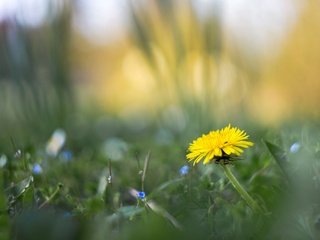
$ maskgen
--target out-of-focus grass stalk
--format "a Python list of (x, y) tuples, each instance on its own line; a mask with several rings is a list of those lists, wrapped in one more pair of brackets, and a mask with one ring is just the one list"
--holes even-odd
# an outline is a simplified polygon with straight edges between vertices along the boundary
[[(216, 86), (219, 79), (219, 64), (222, 53), (222, 35), (220, 29), (220, 16), (216, 14), (202, 22), (197, 17), (194, 9), (190, 3), (178, 4), (174, 2), (166, 1), (156, 1), (149, 5), (148, 8), (132, 5), (131, 9), (132, 27), (132, 32), (135, 40), (152, 72), (153, 76), (157, 84), (158, 99), (163, 99), (163, 105), (175, 103), (178, 104), (188, 117), (191, 127), (198, 126), (204, 127), (208, 126), (212, 126), (216, 107), (213, 107), (213, 103), (218, 105), (216, 95), (218, 90)], [(178, 7), (184, 7), (181, 11), (177, 11)]]
[(149, 165), (150, 157), (151, 152), (149, 151), (146, 156), (145, 158), (143, 171), (141, 179), (141, 188), (143, 192), (144, 190), (144, 186), (146, 174), (147, 170)]

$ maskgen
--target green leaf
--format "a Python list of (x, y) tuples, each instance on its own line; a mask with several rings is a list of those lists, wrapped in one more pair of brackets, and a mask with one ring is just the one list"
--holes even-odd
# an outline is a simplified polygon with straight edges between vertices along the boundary
[(119, 221), (119, 220), (124, 218), (128, 219), (132, 219), (135, 215), (142, 213), (144, 210), (145, 212), (145, 208), (133, 206), (124, 206), (120, 208), (119, 208), (116, 213), (111, 215), (106, 218), (107, 222), (109, 222), (110, 223)]
[(16, 198), (18, 198), (24, 194), (26, 190), (30, 187), (32, 182), (34, 181), (33, 176), (28, 176), (30, 177), (26, 178), (15, 185), (9, 189), (11, 194)]
[(125, 217), (130, 218), (137, 214), (138, 214), (144, 211), (144, 208), (140, 207), (132, 206), (125, 206), (123, 207), (122, 207), (118, 209), (118, 213), (122, 214)]
[(288, 176), (287, 173), (287, 166), (288, 162), (285, 151), (278, 146), (274, 144), (267, 141), (263, 140), (264, 143), (274, 159), (275, 159), (281, 169), (286, 176)]

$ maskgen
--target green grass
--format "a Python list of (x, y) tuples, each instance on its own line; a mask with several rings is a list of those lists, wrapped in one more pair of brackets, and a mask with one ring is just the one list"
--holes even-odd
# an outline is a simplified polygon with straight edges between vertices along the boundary
[[(86, 137), (75, 138), (71, 130), (67, 129), (67, 140), (65, 145), (56, 157), (49, 156), (45, 151), (46, 142), (29, 146), (19, 143), (11, 149), (1, 152), (7, 159), (7, 164), (1, 168), (1, 184), (5, 187), (0, 197), (1, 209), (1, 235), (3, 239), (9, 232), (12, 239), (101, 239), (161, 239), (165, 238), (172, 239), (259, 239), (316, 239), (319, 235), (319, 197), (320, 177), (318, 127), (312, 123), (281, 128), (277, 130), (256, 129), (246, 128), (256, 145), (247, 150), (242, 160), (235, 162), (232, 171), (252, 197), (266, 210), (267, 214), (255, 214), (238, 194), (224, 175), (221, 167), (215, 164), (209, 165), (190, 166), (190, 171), (184, 177), (179, 174), (179, 168), (186, 164), (185, 153), (190, 140), (172, 133), (173, 141), (160, 144), (155, 137), (158, 128), (151, 124), (137, 135), (130, 129), (123, 128), (107, 138), (119, 137), (126, 143), (127, 148), (119, 148), (120, 156), (118, 160), (111, 160), (105, 148), (106, 144), (100, 140), (91, 127), (94, 120), (90, 119), (89, 124), (73, 131), (89, 132), (91, 136), (90, 143)], [(136, 198), (131, 189), (142, 190), (142, 175), (145, 175), (144, 186), (146, 197), (143, 201)], [(32, 169), (34, 163), (39, 163), (43, 170), (41, 174), (35, 174)], [(297, 141), (301, 146), (297, 152), (290, 152), (290, 146)], [(62, 153), (65, 149), (71, 151), (73, 156), (67, 161)], [(144, 162), (148, 158), (148, 167), (144, 168)], [(111, 173), (112, 181), (108, 183), (107, 178)], [(119, 146), (114, 145), (113, 151)], [(108, 128), (113, 129), (112, 123)]]

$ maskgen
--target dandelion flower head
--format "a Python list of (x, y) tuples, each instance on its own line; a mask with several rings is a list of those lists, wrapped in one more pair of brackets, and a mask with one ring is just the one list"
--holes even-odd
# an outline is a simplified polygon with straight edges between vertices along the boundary
[(238, 129), (240, 128), (233, 127), (229, 124), (228, 126), (222, 129), (214, 131), (209, 132), (208, 134), (204, 134), (200, 137), (193, 141), (190, 145), (188, 149), (188, 153), (186, 156), (189, 161), (193, 161), (194, 165), (198, 163), (202, 160), (204, 165), (213, 161), (217, 163), (223, 163), (225, 164), (234, 157), (237, 157), (241, 155), (244, 149), (249, 147), (254, 144), (248, 140), (249, 136), (242, 130)]

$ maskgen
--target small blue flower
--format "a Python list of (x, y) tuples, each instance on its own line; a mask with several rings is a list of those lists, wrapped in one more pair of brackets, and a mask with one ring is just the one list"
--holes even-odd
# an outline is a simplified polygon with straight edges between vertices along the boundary
[(140, 199), (144, 199), (146, 195), (145, 192), (142, 191), (137, 193), (137, 197)]
[(298, 142), (296, 142), (292, 144), (290, 148), (290, 152), (293, 153), (297, 153), (301, 147), (300, 143)]
[(63, 214), (63, 218), (71, 218), (72, 216), (73, 215), (69, 212), (64, 212)]
[(180, 175), (183, 176), (187, 175), (189, 171), (189, 169), (190, 169), (188, 165), (183, 165), (185, 166), (182, 166), (179, 170)]
[(42, 168), (40, 164), (37, 163), (33, 165), (32, 171), (35, 175), (39, 175), (43, 172)]
[(68, 162), (68, 161), (72, 160), (73, 156), (73, 153), (72, 152), (68, 150), (65, 150), (61, 152), (61, 157), (64, 161)]

